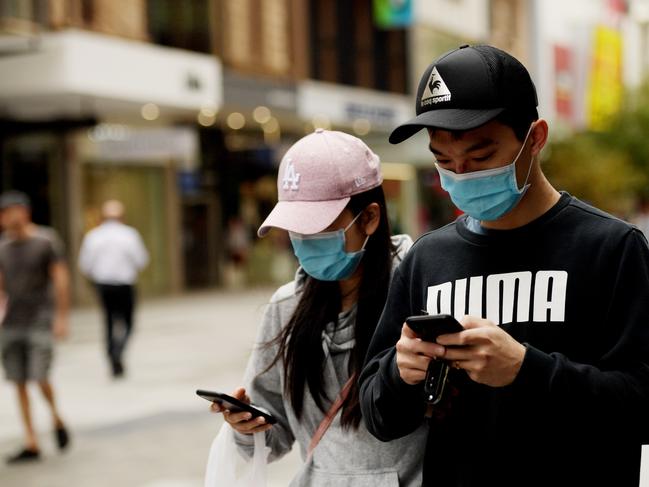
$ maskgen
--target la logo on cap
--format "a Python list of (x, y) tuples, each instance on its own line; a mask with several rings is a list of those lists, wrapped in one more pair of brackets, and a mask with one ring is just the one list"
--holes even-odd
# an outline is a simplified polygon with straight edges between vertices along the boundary
[(425, 106), (442, 102), (450, 101), (452, 95), (435, 66), (432, 70), (428, 81), (421, 98), (421, 106)]
[(295, 167), (292, 161), (288, 158), (288, 163), (285, 169), (283, 180), (283, 184), (282, 188), (285, 190), (291, 189), (291, 190), (295, 191), (299, 189), (300, 173), (296, 173)]

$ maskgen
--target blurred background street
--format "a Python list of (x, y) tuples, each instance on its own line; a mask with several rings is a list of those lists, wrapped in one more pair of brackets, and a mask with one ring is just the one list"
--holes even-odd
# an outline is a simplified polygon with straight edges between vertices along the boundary
[[(360, 137), (380, 157), (390, 222), (394, 232), (416, 236), (452, 221), (458, 214), (440, 184), (423, 132), (399, 147), (387, 143), (391, 129), (414, 115), (414, 95), (419, 76), (432, 59), (463, 44), (490, 43), (513, 54), (527, 66), (537, 87), (540, 116), (550, 121), (550, 142), (542, 154), (545, 171), (555, 186), (620, 217), (633, 220), (644, 229), (649, 225), (649, 84), (649, 0), (230, 0), (0, 0), (0, 190), (21, 190), (31, 198), (34, 222), (55, 228), (65, 245), (65, 253), (75, 272), (83, 236), (102, 222), (101, 205), (112, 198), (125, 204), (124, 222), (138, 230), (151, 258), (137, 282), (141, 296), (162, 296), (187, 290), (283, 283), (291, 278), (296, 267), (287, 236), (273, 231), (267, 239), (256, 238), (256, 230), (277, 200), (276, 181), (279, 162), (289, 146), (316, 128), (342, 130)], [(91, 304), (94, 289), (76, 272), (72, 273), (71, 294), (75, 304)]]
[[(35, 420), (44, 455), (42, 462), (13, 466), (0, 462), (0, 486), (7, 487), (123, 486), (128, 487), (202, 487), (209, 446), (222, 422), (219, 415), (208, 413), (209, 403), (195, 395), (196, 388), (211, 388), (228, 392), (239, 385), (263, 307), (273, 290), (264, 288), (243, 292), (206, 292), (145, 302), (138, 313), (139, 323), (126, 358), (126, 377), (120, 380), (112, 380), (103, 351), (101, 335), (103, 329), (98, 310), (91, 308), (78, 309), (73, 314), (70, 340), (59, 344), (52, 378), (58, 392), (60, 409), (72, 432), (72, 441), (69, 451), (59, 455), (54, 445), (50, 417), (38, 392), (33, 390)], [(22, 436), (14, 390), (2, 382), (0, 391), (0, 457), (14, 452), (21, 444)], [(294, 450), (288, 457), (270, 467), (270, 486), (286, 486), (300, 459)]]
[[(0, 458), (1, 487), (74, 487), (87, 486), (180, 487), (201, 486), (208, 449), (221, 421), (193, 391), (201, 387), (230, 391), (241, 379), (263, 305), (276, 287), (293, 277), (297, 265), (286, 233), (273, 230), (262, 240), (255, 233), (277, 200), (277, 168), (288, 147), (317, 128), (342, 130), (360, 138), (380, 157), (388, 214), (393, 233), (408, 233), (414, 239), (455, 219), (458, 213), (440, 184), (424, 131), (397, 147), (387, 143), (391, 129), (414, 116), (418, 77), (433, 59), (463, 44), (489, 43), (513, 54), (527, 66), (537, 86), (540, 116), (550, 122), (549, 142), (541, 155), (544, 171), (556, 187), (649, 231), (649, 0), (0, 0), (0, 192), (19, 189), (29, 197), (32, 222), (55, 230), (70, 273), (71, 331), (69, 340), (57, 345), (52, 377), (61, 412), (72, 431), (72, 447), (64, 456), (56, 452), (49, 415), (37, 391), (31, 389), (37, 429), (44, 453), (43, 461), (9, 468)], [(92, 279), (80, 273), (79, 258), (84, 236), (103, 223), (102, 204), (118, 199), (126, 209), (120, 219), (139, 233), (149, 259), (134, 283), (139, 299), (134, 338), (127, 348), (125, 378), (114, 381), (104, 351), (103, 325)], [(3, 379), (0, 383), (0, 457), (16, 452), (24, 438), (14, 389)], [(272, 486), (286, 486), (298, 460), (295, 454), (271, 468)]]

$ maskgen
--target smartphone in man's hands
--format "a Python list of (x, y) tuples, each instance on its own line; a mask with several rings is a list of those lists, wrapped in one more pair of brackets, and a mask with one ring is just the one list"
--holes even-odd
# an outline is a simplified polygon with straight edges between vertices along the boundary
[(423, 341), (435, 342), (439, 335), (446, 334), (456, 333), (464, 330), (463, 326), (452, 316), (447, 314), (441, 314), (439, 315), (419, 315), (406, 318), (406, 323)]
[[(462, 326), (453, 316), (446, 314), (440, 315), (419, 315), (406, 318), (406, 323), (422, 340), (435, 343), (438, 336), (444, 334), (456, 333), (465, 330)], [(431, 360), (428, 366), (424, 382), (424, 393), (426, 401), (430, 404), (436, 404), (440, 402), (443, 396), (446, 387), (449, 369), (448, 361), (442, 360)]]

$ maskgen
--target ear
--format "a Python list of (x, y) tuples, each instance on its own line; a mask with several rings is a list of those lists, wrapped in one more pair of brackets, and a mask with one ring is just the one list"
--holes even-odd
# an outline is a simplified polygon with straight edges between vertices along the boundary
[(549, 129), (547, 122), (543, 119), (539, 119), (534, 122), (530, 135), (531, 141), (530, 149), (532, 157), (539, 154), (547, 142)]
[(366, 236), (372, 235), (377, 229), (379, 225), (381, 213), (381, 209), (378, 203), (372, 203), (363, 210), (362, 221), (363, 229)]

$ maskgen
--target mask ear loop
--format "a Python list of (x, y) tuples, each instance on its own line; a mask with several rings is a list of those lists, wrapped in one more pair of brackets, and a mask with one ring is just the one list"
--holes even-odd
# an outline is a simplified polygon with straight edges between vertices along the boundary
[(353, 225), (363, 212), (365, 210), (361, 210), (353, 219), (344, 229), (345, 234), (347, 230)]
[[(362, 214), (364, 210), (361, 210), (347, 226), (344, 230), (344, 234), (352, 226), (361, 215)], [(369, 239), (370, 235), (366, 235), (366, 238), (360, 250), (359, 251), (365, 250), (364, 249)]]
[(370, 237), (370, 235), (366, 235), (366, 238), (360, 250), (364, 250), (367, 243)]
[[(533, 127), (533, 123), (532, 123), (529, 128), (523, 144), (517, 156), (516, 157), (515, 161), (516, 163), (518, 159), (522, 153), (523, 150), (531, 133)], [(518, 190), (521, 191), (527, 186), (527, 184), (533, 163), (533, 157), (531, 157), (526, 178), (524, 182), (523, 187), (524, 188), (520, 189)]]

